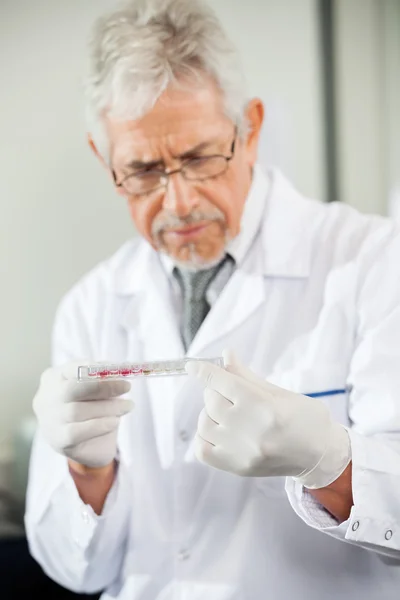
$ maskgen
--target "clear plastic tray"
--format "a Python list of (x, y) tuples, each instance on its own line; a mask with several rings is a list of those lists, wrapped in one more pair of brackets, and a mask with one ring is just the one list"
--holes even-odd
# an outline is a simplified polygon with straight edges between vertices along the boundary
[(190, 361), (202, 361), (209, 362), (223, 368), (224, 362), (222, 357), (210, 358), (189, 358), (161, 361), (137, 363), (125, 363), (117, 364), (113, 363), (95, 364), (79, 366), (77, 376), (78, 381), (87, 381), (99, 379), (105, 380), (116, 379), (135, 379), (141, 377), (180, 376), (186, 375), (185, 365)]

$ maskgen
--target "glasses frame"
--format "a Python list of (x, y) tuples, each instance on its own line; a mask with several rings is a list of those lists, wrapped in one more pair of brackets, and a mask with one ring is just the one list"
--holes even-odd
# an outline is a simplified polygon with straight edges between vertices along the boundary
[(180, 173), (186, 181), (203, 181), (217, 177), (223, 174), (227, 171), (230, 162), (234, 157), (238, 132), (237, 127), (235, 125), (234, 137), (231, 145), (230, 154), (228, 155), (220, 154), (206, 155), (202, 158), (208, 159), (219, 158), (225, 159), (226, 163), (225, 169), (217, 174), (205, 177), (195, 178), (187, 178), (184, 172), (185, 168), (195, 159), (190, 158), (183, 161), (180, 167), (172, 170), (162, 170), (154, 169), (155, 172), (160, 172), (160, 184), (150, 190), (143, 192), (133, 193), (129, 191), (124, 187), (124, 183), (129, 179), (136, 176), (135, 174), (128, 175), (118, 182), (115, 171), (112, 169), (112, 174), (115, 186), (124, 190), (126, 194), (136, 196), (142, 196), (150, 194), (162, 188), (167, 188), (170, 176)]

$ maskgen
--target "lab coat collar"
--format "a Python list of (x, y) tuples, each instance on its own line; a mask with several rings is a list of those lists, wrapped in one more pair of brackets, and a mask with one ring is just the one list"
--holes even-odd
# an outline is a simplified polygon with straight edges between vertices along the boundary
[[(253, 181), (243, 215), (241, 234), (229, 246), (229, 251), (239, 266), (244, 262), (255, 242), (259, 241), (262, 255), (253, 264), (254, 273), (270, 277), (306, 277), (310, 274), (312, 244), (315, 228), (315, 207), (317, 203), (302, 197), (277, 169), (270, 169), (266, 174), (259, 165), (255, 167)], [(123, 295), (135, 294), (144, 288), (155, 267), (161, 264), (167, 277), (172, 273), (173, 263), (168, 257), (158, 254), (146, 241), (140, 241), (115, 268), (115, 293)]]
[(239, 235), (230, 242), (227, 247), (227, 253), (233, 257), (237, 266), (241, 265), (245, 259), (247, 254), (252, 246), (257, 235), (261, 228), (262, 222), (270, 187), (270, 179), (268, 174), (262, 171), (260, 166), (256, 165), (254, 169), (252, 182), (244, 208), (241, 223), (241, 229)]
[(274, 277), (305, 278), (310, 275), (312, 256), (312, 247), (321, 211), (317, 210), (320, 203), (302, 196), (282, 174), (278, 169), (269, 169), (271, 183), (266, 204), (266, 210), (263, 220), (261, 238), (263, 250), (263, 276)]

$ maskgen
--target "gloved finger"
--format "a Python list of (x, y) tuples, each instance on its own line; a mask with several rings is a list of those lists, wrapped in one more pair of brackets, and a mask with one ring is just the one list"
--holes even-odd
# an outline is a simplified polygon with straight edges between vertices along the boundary
[(99, 400), (117, 397), (126, 393), (130, 390), (131, 386), (130, 382), (125, 380), (109, 380), (97, 381), (81, 382), (70, 380), (66, 380), (62, 385), (62, 400), (65, 402), (72, 402), (86, 400)]
[(258, 385), (262, 385), (265, 381), (248, 368), (241, 363), (235, 353), (231, 349), (227, 349), (222, 352), (223, 357), (225, 366), (228, 371), (237, 375), (241, 377)]
[[(245, 380), (237, 375), (229, 372), (224, 369), (210, 363), (203, 361), (191, 361), (186, 364), (186, 369), (189, 375), (195, 376), (201, 381), (205, 388), (209, 388), (217, 391), (234, 404), (239, 399), (244, 399), (248, 398), (252, 391), (252, 387), (255, 388), (254, 384)], [(257, 389), (253, 390), (257, 393)]]
[(130, 412), (133, 408), (134, 404), (131, 400), (122, 398), (116, 398), (107, 400), (71, 402), (67, 403), (62, 406), (62, 416), (65, 423), (76, 423), (105, 417), (122, 416)]
[(232, 472), (231, 464), (232, 460), (227, 456), (225, 451), (219, 447), (211, 444), (203, 439), (197, 434), (195, 440), (194, 452), (197, 459), (202, 463), (217, 469)]
[(224, 362), (225, 367), (228, 367), (234, 369), (235, 367), (239, 367), (242, 365), (241, 364), (236, 354), (233, 350), (227, 348), (223, 350), (222, 355)]
[(65, 450), (69, 448), (74, 447), (83, 442), (103, 436), (113, 431), (118, 427), (119, 421), (119, 417), (114, 416), (112, 417), (106, 417), (75, 423), (69, 423), (63, 426), (60, 433), (58, 444)]
[(216, 391), (208, 388), (206, 388), (204, 394), (204, 398), (206, 413), (212, 420), (218, 424), (224, 423), (228, 418), (229, 413), (234, 405), (231, 401), (226, 398)]
[(201, 462), (205, 464), (211, 464), (213, 460), (212, 456), (214, 448), (213, 444), (205, 440), (198, 434), (196, 434), (194, 442), (194, 453), (197, 459)]
[(216, 445), (218, 441), (218, 432), (219, 424), (212, 420), (208, 415), (205, 408), (201, 412), (198, 419), (197, 433), (204, 441), (214, 445)]
[(246, 380), (272, 393), (283, 390), (282, 389), (257, 375), (250, 369), (241, 363), (235, 353), (231, 350), (224, 350), (222, 353), (226, 370), (241, 377)]

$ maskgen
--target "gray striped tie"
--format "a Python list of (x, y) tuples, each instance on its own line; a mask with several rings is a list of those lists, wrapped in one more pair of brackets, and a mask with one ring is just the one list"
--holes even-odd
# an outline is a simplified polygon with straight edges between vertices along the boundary
[(210, 269), (199, 271), (191, 271), (178, 268), (174, 268), (174, 275), (180, 284), (183, 302), (182, 337), (186, 350), (190, 345), (210, 309), (210, 305), (207, 301), (206, 294), (208, 288), (214, 281), (219, 280), (219, 291), (221, 291), (231, 275), (234, 266), (234, 262), (232, 258), (227, 256), (222, 262)]

